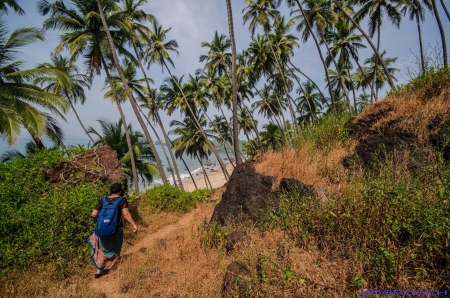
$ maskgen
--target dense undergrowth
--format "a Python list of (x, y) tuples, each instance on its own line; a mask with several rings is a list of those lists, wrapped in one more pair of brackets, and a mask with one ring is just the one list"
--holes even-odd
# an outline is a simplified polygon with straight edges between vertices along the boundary
[(0, 209), (2, 213), (0, 220), (0, 266), (1, 274), (5, 275), (12, 271), (21, 271), (35, 265), (40, 265), (51, 263), (63, 275), (67, 273), (68, 264), (79, 264), (85, 261), (88, 252), (85, 241), (92, 229), (93, 222), (90, 213), (101, 195), (106, 193), (108, 187), (99, 183), (80, 183), (75, 186), (64, 185), (53, 188), (45, 179), (45, 170), (51, 166), (61, 162), (72, 156), (79, 154), (82, 150), (40, 150), (29, 158), (19, 158), (9, 162), (0, 164)]
[(190, 192), (186, 192), (175, 186), (165, 184), (163, 185), (154, 187), (149, 189), (144, 193), (140, 206), (141, 209), (148, 209), (153, 212), (188, 212), (196, 206), (197, 202), (207, 200), (210, 195), (211, 195), (212, 191), (203, 189)]
[[(344, 113), (324, 116), (315, 123), (303, 127), (302, 131), (296, 138), (295, 148), (266, 153), (258, 159), (262, 164), (258, 170), (267, 175), (296, 178), (308, 183), (317, 183), (327, 191), (327, 200), (322, 201), (315, 198), (302, 196), (295, 190), (282, 194), (278, 207), (267, 210), (257, 226), (250, 244), (241, 250), (235, 258), (248, 267), (252, 275), (243, 284), (245, 289), (236, 289), (236, 294), (243, 296), (264, 296), (272, 293), (296, 295), (307, 297), (342, 297), (357, 296), (361, 289), (449, 289), (450, 270), (450, 165), (438, 148), (427, 148), (429, 153), (419, 172), (409, 172), (407, 155), (386, 158), (368, 170), (358, 159), (349, 169), (342, 165), (343, 152), (350, 154), (356, 140), (351, 138), (345, 124), (350, 116)], [(417, 105), (420, 100), (424, 106), (433, 106), (433, 102), (441, 103), (450, 90), (449, 69), (440, 69), (418, 77), (389, 96), (389, 101), (395, 100), (400, 109), (384, 117), (402, 117), (402, 112), (426, 111)], [(252, 231), (249, 227), (213, 224), (202, 230), (203, 247), (225, 249), (228, 234), (237, 228)], [(330, 152), (339, 152), (341, 159), (337, 162), (332, 160)], [(414, 96), (414, 108), (408, 107), (408, 99)], [(277, 167), (275, 163), (282, 164), (283, 169)], [(316, 268), (308, 272), (307, 266)], [(255, 248), (259, 240), (261, 247)]]

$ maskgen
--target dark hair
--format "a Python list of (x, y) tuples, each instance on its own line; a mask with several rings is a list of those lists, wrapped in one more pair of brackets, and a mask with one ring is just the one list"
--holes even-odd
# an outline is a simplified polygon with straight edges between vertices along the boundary
[(123, 195), (124, 193), (124, 189), (123, 191), (121, 183), (115, 183), (110, 186), (110, 190), (111, 194), (116, 193), (120, 193), (120, 195)]

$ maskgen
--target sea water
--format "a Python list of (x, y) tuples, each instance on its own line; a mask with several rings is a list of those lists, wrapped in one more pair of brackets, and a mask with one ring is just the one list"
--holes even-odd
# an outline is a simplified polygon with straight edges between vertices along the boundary
[[(24, 154), (25, 152), (25, 146), (27, 142), (31, 141), (31, 138), (21, 137), (11, 148), (4, 140), (0, 140), (0, 159), (5, 151), (13, 149), (17, 150)], [(66, 147), (82, 145), (87, 147), (89, 143), (89, 139), (87, 137), (77, 136), (71, 136), (67, 135), (65, 138), (64, 143)], [(169, 170), (169, 165), (164, 155), (162, 145), (155, 145), (157, 151), (160, 158), (161, 159), (166, 176), (170, 183), (173, 184), (173, 180), (171, 172)], [(195, 158), (192, 158), (187, 156), (183, 156), (184, 161), (193, 175), (193, 176), (202, 171), (199, 161)], [(181, 159), (175, 159), (180, 173), (180, 178), (182, 179), (190, 177), (185, 165)], [(141, 190), (153, 187), (154, 186), (162, 184), (162, 179), (156, 177), (151, 183), (144, 183), (144, 181), (140, 181), (139, 186)], [(220, 170), (219, 164), (214, 154), (211, 154), (208, 159), (210, 166), (205, 166), (205, 167), (218, 169)], [(52, 147), (53, 143), (44, 137), (43, 142), (46, 147)], [(223, 149), (219, 154), (224, 161), (227, 161), (227, 156)], [(235, 156), (229, 152), (230, 159)], [(170, 158), (169, 152), (167, 151), (167, 147), (165, 147), (167, 153)], [(176, 176), (174, 171), (175, 180)], [(208, 161), (204, 161), (204, 163)]]

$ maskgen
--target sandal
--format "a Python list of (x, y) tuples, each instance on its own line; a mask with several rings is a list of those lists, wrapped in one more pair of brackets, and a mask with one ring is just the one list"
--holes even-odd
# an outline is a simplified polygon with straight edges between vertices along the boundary
[(94, 275), (95, 279), (96, 279), (100, 278), (102, 275), (102, 273), (98, 274), (97, 273)]

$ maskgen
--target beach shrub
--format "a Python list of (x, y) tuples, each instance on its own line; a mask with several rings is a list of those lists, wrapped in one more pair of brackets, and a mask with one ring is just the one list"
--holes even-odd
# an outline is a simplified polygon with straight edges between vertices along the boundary
[(85, 240), (93, 230), (94, 223), (90, 214), (101, 195), (107, 192), (107, 186), (102, 184), (80, 183), (75, 186), (63, 185), (56, 188), (51, 186), (45, 179), (45, 170), (85, 150), (79, 148), (74, 150), (45, 149), (39, 151), (28, 158), (19, 158), (9, 162), (0, 164), (0, 209), (2, 213), (0, 220), (0, 268), (2, 276), (12, 271), (21, 271), (31, 266), (52, 263), (62, 275), (66, 274), (69, 263), (84, 263), (88, 257), (88, 248), (85, 244)]
[(150, 207), (158, 212), (160, 211), (179, 212), (189, 212), (194, 206), (195, 208), (197, 202), (206, 200), (212, 193), (210, 190), (197, 190), (190, 192), (184, 191), (177, 187), (169, 184), (165, 184), (163, 185), (154, 187), (147, 190), (142, 199), (142, 207)]

